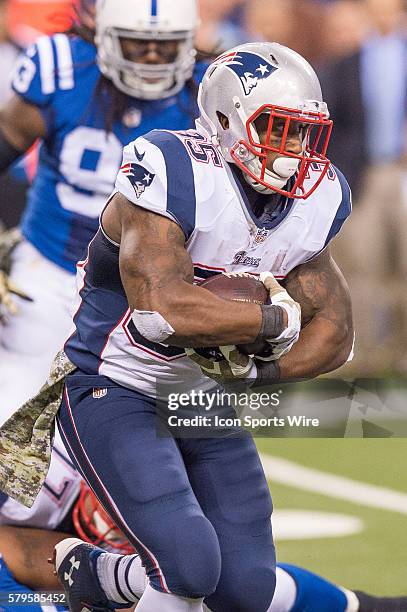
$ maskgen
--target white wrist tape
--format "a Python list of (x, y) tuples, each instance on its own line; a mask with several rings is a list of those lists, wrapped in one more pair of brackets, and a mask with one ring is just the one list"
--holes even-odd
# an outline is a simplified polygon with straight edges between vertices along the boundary
[(159, 312), (133, 310), (132, 319), (137, 329), (141, 335), (152, 342), (162, 343), (166, 341), (169, 337), (175, 333), (175, 331), (169, 323), (164, 318)]
[(301, 327), (301, 308), (299, 304), (293, 300), (286, 290), (282, 287), (270, 272), (265, 272), (260, 274), (260, 279), (268, 290), (270, 294), (270, 298), (271, 304), (280, 306), (286, 311), (288, 320), (287, 327), (279, 337), (273, 339), (273, 343), (293, 339), (297, 340)]
[(274, 339), (274, 341), (283, 341), (294, 337), (301, 331), (301, 310), (299, 304), (294, 301), (284, 289), (283, 291), (275, 295), (271, 300), (273, 305), (278, 305), (286, 311), (288, 320), (286, 328), (279, 337)]

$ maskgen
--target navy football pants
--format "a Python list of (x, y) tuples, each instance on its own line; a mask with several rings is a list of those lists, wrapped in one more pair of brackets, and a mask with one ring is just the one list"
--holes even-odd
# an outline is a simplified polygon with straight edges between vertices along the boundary
[[(59, 425), (73, 459), (103, 505), (140, 554), (153, 587), (158, 590), (195, 598), (204, 597), (212, 610), (222, 612), (265, 612), (271, 602), (275, 585), (275, 559), (270, 520), (272, 507), (268, 488), (253, 439), (244, 432), (220, 438), (180, 439), (157, 437), (155, 400), (118, 385), (106, 377), (86, 375), (76, 372), (67, 378), (64, 397), (59, 414)], [(93, 398), (93, 388), (106, 388), (105, 397)], [(229, 416), (237, 415), (228, 407)]]

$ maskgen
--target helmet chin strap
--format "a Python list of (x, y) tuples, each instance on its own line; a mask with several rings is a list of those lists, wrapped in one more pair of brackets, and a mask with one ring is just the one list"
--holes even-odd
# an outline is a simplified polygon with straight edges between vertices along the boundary
[(156, 83), (152, 82), (150, 83), (139, 75), (135, 76), (123, 71), (122, 78), (124, 85), (128, 87), (141, 97), (141, 98), (149, 100), (156, 100), (161, 99), (166, 96), (167, 92), (169, 92), (174, 85), (175, 81), (173, 75), (165, 78), (158, 78)]
[[(273, 170), (266, 169), (265, 174), (265, 178), (269, 184), (279, 189), (282, 189), (290, 178), (294, 175), (298, 168), (300, 160), (288, 157), (278, 157), (273, 164)], [(249, 175), (245, 173), (244, 176), (246, 181), (253, 189), (262, 194), (270, 195), (276, 192), (273, 189), (265, 186), (258, 182)], [(260, 164), (259, 160), (254, 160), (247, 165), (254, 174), (260, 174), (259, 168)]]

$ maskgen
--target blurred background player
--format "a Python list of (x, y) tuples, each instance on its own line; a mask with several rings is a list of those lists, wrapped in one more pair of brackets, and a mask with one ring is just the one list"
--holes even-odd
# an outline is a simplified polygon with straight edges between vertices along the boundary
[[(36, 591), (58, 592), (62, 588), (47, 559), (52, 556), (52, 551), (55, 544), (68, 536), (79, 537), (83, 540), (97, 545), (114, 554), (134, 553), (134, 549), (117, 528), (74, 468), (58, 436), (57, 438), (50, 468), (45, 484), (33, 507), (29, 509), (4, 496), (0, 497), (0, 593), (31, 594)], [(277, 567), (276, 590), (270, 612), (302, 612), (307, 609), (317, 612), (401, 612), (407, 610), (407, 598), (378, 598), (341, 588), (317, 575), (297, 566), (284, 564)], [(143, 593), (147, 580), (139, 556), (133, 555), (129, 560), (139, 597)], [(42, 608), (39, 604), (25, 605), (26, 612), (41, 612)], [(8, 605), (3, 599), (1, 607), (3, 612), (12, 612), (16, 606)], [(64, 606), (56, 605), (57, 610), (66, 610)]]
[[(331, 144), (330, 154), (349, 179), (354, 195), (354, 212), (352, 220), (335, 247), (335, 254), (349, 281), (354, 299), (355, 324), (357, 340), (353, 370), (369, 376), (391, 372), (404, 376), (407, 371), (406, 343), (407, 339), (407, 297), (405, 289), (405, 279), (407, 275), (407, 145), (407, 47), (405, 2), (401, 0), (363, 0), (356, 3), (347, 1), (331, 7), (327, 16), (329, 21), (344, 32), (338, 40), (354, 41), (341, 54), (325, 64), (320, 76), (336, 128)], [(357, 19), (351, 20), (352, 13)]]
[(91, 6), (82, 6), (82, 21), (73, 27), (72, 33), (40, 38), (19, 60), (12, 85), (15, 94), (0, 112), (0, 170), (5, 169), (39, 138), (41, 142), (38, 168), (21, 224), (23, 239), (13, 253), (10, 280), (27, 295), (27, 300), (14, 296), (18, 311), (17, 316), (10, 316), (0, 330), (0, 405), (3, 419), (40, 386), (55, 352), (67, 337), (71, 322), (70, 313), (74, 290), (75, 262), (82, 257), (97, 227), (97, 220), (106, 199), (113, 187), (124, 144), (153, 128), (185, 129), (190, 127), (196, 114), (196, 95), (201, 67), (195, 68), (194, 36), (197, 24), (196, 3), (190, 0), (177, 0), (170, 4), (139, 0), (132, 2), (109, 0), (96, 5), (96, 40), (91, 27)]
[(79, 6), (80, 2), (69, 0), (7, 0), (6, 5), (8, 27), (15, 42), (22, 48), (27, 47), (34, 43), (39, 36), (43, 34), (51, 35), (56, 32), (65, 30), (69, 28), (75, 15), (75, 8)]
[[(0, 73), (1, 77), (0, 84), (0, 107), (4, 105), (12, 96), (11, 79), (15, 63), (21, 50), (17, 43), (12, 31), (9, 18), (10, 3), (5, 0), (0, 0)], [(12, 169), (0, 175), (0, 232), (3, 227), (13, 227), (18, 223), (25, 201), (28, 184), (27, 178), (22, 171), (20, 166), (20, 171), (17, 177)], [(6, 208), (2, 203), (13, 203)]]
[[(23, 48), (33, 44), (36, 38), (44, 33), (50, 34), (68, 28), (74, 15), (74, 4), (69, 0), (2, 0), (0, 4), (1, 41), (0, 66), (1, 76), (0, 106), (3, 106), (13, 93), (11, 87), (12, 70), (19, 54)], [(26, 202), (27, 190), (36, 172), (38, 157), (38, 151), (35, 145), (25, 157), (0, 176), (0, 219), (7, 229), (16, 226), (19, 221)]]

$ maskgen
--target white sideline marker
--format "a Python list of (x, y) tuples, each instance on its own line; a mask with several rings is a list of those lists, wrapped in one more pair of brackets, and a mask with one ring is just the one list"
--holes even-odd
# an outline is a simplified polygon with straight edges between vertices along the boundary
[(272, 483), (274, 482), (350, 502), (354, 504), (395, 512), (407, 515), (407, 494), (387, 488), (365, 483), (300, 465), (294, 462), (278, 457), (261, 454), (260, 456), (267, 479)]
[(298, 540), (322, 538), (335, 538), (353, 535), (361, 532), (364, 528), (364, 523), (360, 518), (343, 514), (296, 509), (278, 509), (273, 512), (273, 536), (276, 541)]

